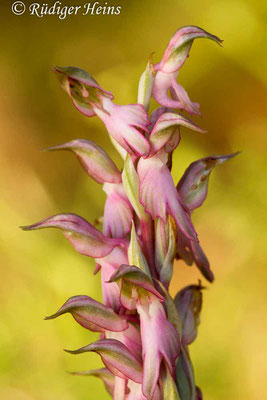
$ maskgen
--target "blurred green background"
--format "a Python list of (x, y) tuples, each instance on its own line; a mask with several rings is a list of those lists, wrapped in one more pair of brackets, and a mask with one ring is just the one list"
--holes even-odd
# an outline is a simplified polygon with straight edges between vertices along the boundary
[[(84, 293), (101, 300), (99, 276), (93, 276), (94, 262), (76, 253), (57, 230), (24, 233), (18, 227), (60, 212), (74, 212), (92, 221), (102, 213), (104, 198), (101, 187), (88, 178), (72, 155), (65, 153), (41, 153), (40, 149), (78, 138), (88, 138), (103, 146), (121, 167), (120, 158), (112, 148), (102, 123), (95, 118), (86, 118), (77, 111), (60, 88), (50, 69), (52, 65), (73, 65), (88, 70), (105, 89), (113, 91), (117, 104), (135, 102), (139, 77), (151, 52), (155, 51), (154, 60), (159, 61), (170, 38), (178, 27), (188, 24), (198, 25), (224, 39), (224, 49), (206, 40), (196, 41), (179, 76), (179, 81), (187, 90), (192, 100), (200, 103), (203, 117), (194, 120), (209, 131), (205, 136), (183, 129), (181, 143), (175, 154), (173, 173), (176, 182), (191, 161), (205, 156), (242, 150), (242, 154), (216, 170), (211, 177), (208, 199), (202, 208), (195, 212), (194, 221), (202, 244), (209, 258), (216, 277), (215, 283), (205, 291), (202, 318), (197, 341), (191, 347), (197, 383), (203, 390), (205, 400), (262, 400), (267, 397), (266, 381), (267, 371), (267, 322), (266, 215), (267, 85), (267, 9), (265, 1), (225, 0), (167, 0), (163, 1), (117, 0), (123, 10), (119, 16), (71, 16), (62, 21), (52, 16), (40, 18), (27, 15), (16, 16), (11, 13), (11, 1), (1, 2), (1, 42), (0, 173), (1, 185), (0, 208), (1, 290), (0, 349), (0, 398), (7, 400), (79, 400), (108, 398), (101, 382), (95, 379), (69, 376), (66, 371), (96, 368), (102, 365), (97, 355), (91, 354), (72, 356), (63, 352), (62, 348), (74, 349), (87, 344), (98, 337), (78, 326), (69, 315), (46, 323), (43, 317), (52, 313), (70, 296)], [(200, 277), (195, 267), (189, 268), (177, 262), (171, 290), (173, 295), (184, 285), (196, 281)], [(80, 0), (66, 0), (63, 4), (85, 4)]]

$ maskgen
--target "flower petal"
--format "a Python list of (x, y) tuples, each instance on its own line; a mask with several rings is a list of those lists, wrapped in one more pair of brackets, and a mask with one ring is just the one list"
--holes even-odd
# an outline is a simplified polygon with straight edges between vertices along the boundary
[(136, 310), (136, 301), (151, 294), (157, 297), (160, 301), (164, 301), (164, 297), (156, 290), (150, 278), (136, 266), (121, 265), (119, 269), (112, 275), (109, 282), (117, 282), (120, 284), (121, 292), (121, 302), (127, 309), (132, 310)]
[[(190, 99), (186, 91), (181, 85), (176, 82), (178, 71), (170, 74), (159, 71), (158, 70), (155, 80), (153, 88), (153, 95), (156, 101), (161, 105), (167, 108), (177, 109), (184, 110), (190, 113), (191, 115), (196, 114), (201, 115), (198, 103), (193, 103)], [(171, 97), (168, 96), (170, 92)]]
[(160, 218), (165, 222), (167, 221), (167, 214), (171, 215), (185, 235), (192, 240), (197, 241), (197, 235), (190, 219), (184, 207), (180, 201), (179, 197), (175, 188), (171, 174), (168, 168), (159, 157), (155, 156), (154, 157), (147, 159), (140, 158), (137, 169), (140, 180), (139, 198), (146, 211), (151, 215), (153, 219)]
[[(156, 153), (165, 146), (165, 150), (167, 146), (168, 152), (172, 151), (176, 148), (179, 143), (180, 139), (180, 134), (179, 127), (182, 126), (186, 127), (195, 131), (204, 133), (205, 131), (197, 126), (195, 123), (183, 116), (177, 113), (171, 112), (166, 112), (159, 117), (155, 124), (150, 136), (149, 140), (151, 144), (151, 148), (150, 157)], [(172, 145), (171, 147), (169, 143), (171, 141)], [(169, 144), (169, 146), (165, 145)]]
[(123, 264), (128, 263), (127, 253), (125, 248), (115, 247), (113, 251), (109, 254), (103, 258), (96, 260), (101, 267), (101, 277), (102, 287), (103, 303), (109, 307), (110, 307), (115, 311), (119, 313), (121, 308), (120, 295), (120, 290), (116, 282), (109, 283), (110, 278), (119, 268)]
[(154, 298), (154, 300), (145, 304), (137, 304), (137, 310), (140, 316), (141, 332), (143, 351), (143, 381), (142, 385), (143, 389), (143, 393), (147, 398), (151, 398), (154, 394), (159, 377), (160, 365), (163, 357), (172, 375), (174, 373), (175, 367), (175, 361), (179, 353), (180, 345), (178, 333), (172, 324), (167, 319), (163, 306), (158, 299)]
[(97, 182), (102, 184), (106, 182), (113, 183), (121, 183), (121, 174), (114, 163), (103, 149), (97, 145), (93, 142), (87, 140), (81, 139), (77, 139), (58, 146), (51, 147), (45, 150), (53, 151), (56, 150), (67, 150), (71, 151), (75, 154), (82, 165), (87, 174), (91, 177)]
[(119, 238), (123, 238), (129, 233), (131, 229), (131, 225), (133, 218), (133, 212), (132, 207), (127, 197), (124, 189), (122, 184), (114, 184), (104, 183), (103, 189), (107, 195), (107, 198), (105, 203), (104, 216), (103, 231), (104, 235), (108, 237)]
[(25, 230), (32, 230), (52, 227), (61, 229), (64, 235), (78, 252), (84, 255), (97, 258), (103, 257), (107, 255), (117, 246), (123, 245), (125, 243), (123, 239), (115, 239), (107, 238), (87, 221), (78, 215), (70, 213), (60, 214), (45, 219), (32, 225), (21, 227)]
[(101, 108), (102, 99), (105, 98), (113, 99), (112, 93), (107, 91), (103, 90), (90, 74), (83, 70), (75, 67), (59, 67), (55, 66), (53, 70), (59, 80), (62, 87), (69, 95), (74, 105), (80, 112), (89, 117), (96, 115), (94, 110), (94, 106), (96, 105)]
[(126, 320), (122, 318), (118, 315), (110, 308), (102, 304), (87, 296), (74, 296), (67, 300), (61, 308), (54, 314), (45, 319), (53, 319), (63, 314), (67, 313), (71, 313), (75, 320), (81, 325), (87, 329), (98, 332), (103, 332), (106, 330), (117, 332), (123, 331), (128, 328), (128, 324)]
[(142, 363), (142, 349), (141, 338), (140, 333), (136, 326), (132, 325), (134, 324), (129, 323), (127, 329), (123, 331), (119, 332), (107, 331), (105, 334), (106, 339), (114, 339), (118, 340), (126, 346), (133, 354), (140, 363)]
[[(130, 391), (131, 392), (127, 395), (126, 400), (147, 400), (147, 397), (144, 396), (142, 390), (142, 386), (130, 380), (128, 382), (128, 388)], [(152, 398), (150, 399), (153, 400), (161, 400), (161, 396), (159, 387), (157, 385)]]
[(194, 210), (195, 208), (200, 207), (205, 200), (207, 196), (209, 177), (211, 172), (216, 165), (221, 164), (239, 154), (238, 152), (228, 155), (223, 155), (208, 157), (201, 159), (190, 164), (177, 186), (177, 189), (182, 199), (186, 205), (190, 210)]
[(95, 108), (95, 111), (98, 116), (104, 123), (111, 137), (131, 155), (144, 156), (148, 155), (150, 149), (150, 145), (144, 135), (140, 130), (147, 132), (148, 130), (147, 126), (150, 124), (147, 114), (142, 105), (138, 104), (122, 105), (116, 105), (109, 99), (105, 99), (103, 102), (103, 109)]
[(160, 70), (166, 73), (171, 73), (180, 69), (183, 64), (188, 56), (189, 52), (194, 40), (197, 38), (205, 38), (210, 39), (214, 41), (220, 45), (223, 42), (216, 36), (211, 34), (200, 28), (196, 26), (185, 26), (185, 27), (178, 29), (171, 39), (169, 43), (162, 59), (159, 66)]
[(137, 383), (142, 383), (142, 366), (130, 351), (127, 347), (117, 340), (111, 339), (106, 339), (93, 343), (74, 351), (66, 350), (68, 352), (72, 354), (79, 354), (92, 351), (98, 353), (101, 357), (102, 360), (105, 365), (114, 375), (124, 379), (130, 379)]
[(124, 400), (125, 398), (125, 394), (127, 382), (127, 380), (116, 376), (115, 378), (115, 382), (113, 398), (115, 400)]

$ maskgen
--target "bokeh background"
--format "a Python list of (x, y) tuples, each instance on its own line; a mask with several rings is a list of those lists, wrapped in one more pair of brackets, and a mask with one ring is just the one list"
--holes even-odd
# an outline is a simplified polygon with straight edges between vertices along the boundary
[[(159, 61), (169, 39), (178, 27), (188, 24), (198, 25), (224, 39), (224, 48), (205, 40), (196, 40), (179, 78), (192, 100), (200, 102), (203, 118), (194, 120), (209, 131), (205, 136), (183, 129), (181, 143), (175, 154), (173, 173), (176, 182), (190, 162), (204, 156), (229, 153), (242, 149), (241, 154), (212, 173), (207, 201), (193, 216), (203, 246), (208, 255), (216, 277), (216, 282), (205, 291), (202, 318), (197, 341), (191, 346), (197, 384), (202, 388), (205, 400), (262, 400), (267, 397), (266, 381), (267, 371), (267, 320), (266, 217), (267, 83), (267, 9), (265, 0), (153, 0), (113, 0), (123, 7), (120, 16), (71, 16), (62, 21), (55, 17), (14, 16), (10, 8), (12, 1), (1, 2), (0, 11), (1, 22), (0, 169), (1, 194), (0, 198), (1, 302), (0, 335), (0, 398), (7, 400), (104, 400), (109, 398), (98, 379), (69, 376), (66, 371), (96, 368), (102, 364), (96, 354), (72, 356), (63, 352), (63, 348), (74, 349), (95, 340), (96, 336), (77, 325), (69, 315), (54, 321), (43, 321), (43, 317), (52, 313), (70, 296), (84, 293), (101, 300), (99, 276), (93, 276), (94, 263), (87, 258), (76, 253), (56, 229), (28, 233), (19, 230), (19, 225), (26, 225), (58, 212), (74, 212), (92, 221), (102, 213), (104, 198), (101, 187), (88, 178), (72, 155), (67, 153), (41, 153), (41, 149), (77, 138), (87, 138), (103, 146), (121, 167), (120, 158), (112, 148), (102, 123), (95, 118), (89, 119), (80, 114), (60, 88), (50, 68), (53, 64), (78, 66), (89, 71), (104, 88), (112, 91), (118, 104), (136, 101), (138, 79), (151, 52), (155, 51), (154, 60)], [(200, 276), (195, 267), (189, 268), (177, 262), (171, 289), (173, 296), (185, 284), (196, 282)], [(62, 4), (85, 4), (80, 0), (66, 1)]]

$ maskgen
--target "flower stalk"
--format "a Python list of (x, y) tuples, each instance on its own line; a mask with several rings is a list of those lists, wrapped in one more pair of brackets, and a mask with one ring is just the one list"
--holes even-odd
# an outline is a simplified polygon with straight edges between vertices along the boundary
[[(87, 174), (103, 187), (106, 196), (102, 232), (80, 216), (73, 214), (58, 214), (22, 229), (29, 230), (53, 227), (59, 229), (78, 253), (96, 259), (96, 272), (101, 271), (103, 305), (87, 296), (75, 296), (67, 300), (58, 311), (45, 319), (52, 319), (69, 312), (83, 328), (99, 333), (99, 340), (76, 350), (66, 350), (72, 354), (94, 352), (100, 355), (104, 365), (103, 369), (73, 373), (79, 375), (94, 376), (102, 379), (109, 394), (116, 400), (202, 400), (202, 393), (195, 383), (194, 372), (189, 352), (189, 345), (196, 339), (202, 304), (202, 283), (184, 287), (173, 300), (168, 291), (174, 268), (175, 258), (182, 259), (189, 265), (195, 264), (205, 278), (212, 283), (214, 278), (208, 259), (200, 246), (198, 236), (192, 222), (192, 212), (206, 200), (210, 174), (215, 166), (229, 160), (237, 154), (206, 157), (191, 163), (178, 183), (174, 183), (171, 173), (171, 161), (173, 153), (179, 145), (184, 128), (200, 133), (206, 132), (180, 112), (185, 111), (192, 115), (200, 113), (198, 104), (191, 101), (185, 90), (176, 79), (188, 56), (194, 40), (198, 38), (207, 38), (221, 45), (221, 39), (197, 27), (187, 26), (177, 30), (171, 39), (160, 62), (154, 64), (151, 56), (139, 82), (137, 104), (118, 105), (113, 102), (113, 94), (103, 89), (88, 72), (72, 67), (55, 67), (54, 72), (76, 108), (87, 117), (96, 116), (102, 120), (112, 142), (124, 159), (124, 166), (121, 172), (105, 151), (93, 142), (83, 139), (76, 140), (46, 149), (51, 151), (66, 150), (75, 154)], [(150, 113), (150, 101), (153, 96), (160, 107)]]

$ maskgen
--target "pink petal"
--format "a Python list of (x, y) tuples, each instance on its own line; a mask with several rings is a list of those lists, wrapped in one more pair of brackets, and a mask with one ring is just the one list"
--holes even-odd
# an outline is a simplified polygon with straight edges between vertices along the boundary
[(80, 112), (89, 117), (96, 115), (94, 110), (94, 106), (101, 107), (102, 100), (105, 98), (113, 99), (112, 93), (103, 90), (90, 74), (83, 70), (75, 67), (54, 67), (53, 70), (59, 80), (62, 87), (69, 95), (74, 105)]
[(149, 131), (147, 127), (150, 123), (147, 114), (144, 109), (140, 104), (135, 104), (120, 106), (113, 103), (108, 99), (105, 99), (103, 103), (104, 110), (99, 109), (95, 109), (95, 112), (104, 123), (111, 137), (130, 154), (140, 156), (144, 156), (148, 155), (150, 148), (149, 144), (143, 133), (140, 132), (140, 129), (145, 132)]
[(128, 263), (127, 253), (126, 250), (119, 247), (116, 247), (110, 254), (103, 258), (97, 260), (101, 268), (101, 276), (102, 288), (103, 300), (104, 304), (113, 309), (114, 311), (119, 312), (121, 307), (120, 296), (120, 290), (116, 282), (108, 283), (111, 277), (119, 268), (123, 264)]
[[(110, 282), (120, 282), (121, 294), (121, 302), (127, 309), (131, 310), (135, 310), (137, 305), (136, 302), (139, 297), (145, 297), (151, 294), (157, 297), (160, 301), (164, 301), (164, 297), (156, 290), (150, 278), (143, 272), (138, 268), (134, 266), (125, 265), (121, 265), (119, 269), (110, 277)], [(143, 288), (139, 294), (138, 288)]]
[(175, 369), (175, 361), (179, 353), (180, 346), (178, 334), (173, 325), (168, 321), (162, 304), (156, 299), (149, 304), (145, 305), (138, 305), (137, 310), (140, 316), (141, 334), (143, 349), (143, 381), (142, 385), (143, 389), (143, 394), (149, 398), (153, 396), (159, 377), (160, 365), (163, 357), (166, 362), (173, 376)]
[[(126, 400), (147, 400), (147, 397), (144, 396), (142, 390), (142, 385), (136, 383), (130, 380), (128, 382), (128, 387), (130, 391), (130, 392), (126, 398)], [(154, 396), (150, 399), (153, 400), (161, 400), (161, 396), (160, 391), (158, 386), (157, 385), (153, 395)]]
[(125, 398), (125, 393), (126, 389), (127, 381), (126, 379), (115, 376), (115, 383), (113, 397), (114, 400), (124, 400)]
[(197, 241), (197, 235), (183, 205), (181, 203), (173, 182), (171, 174), (168, 168), (159, 157), (155, 156), (154, 157), (147, 159), (140, 158), (138, 165), (138, 173), (140, 180), (139, 198), (146, 211), (151, 215), (153, 219), (160, 218), (166, 222), (168, 214), (172, 216), (180, 228), (189, 239)]
[(107, 193), (107, 198), (105, 204), (104, 215), (103, 232), (105, 236), (109, 237), (118, 238), (122, 238), (126, 236), (130, 231), (133, 218), (133, 212), (132, 207), (129, 201), (122, 184), (109, 184), (105, 183), (102, 189)]
[(52, 227), (61, 229), (64, 235), (78, 252), (84, 255), (97, 258), (103, 257), (107, 255), (117, 246), (123, 245), (126, 243), (121, 239), (115, 239), (107, 238), (87, 221), (76, 214), (69, 213), (67, 214), (59, 214), (45, 219), (39, 222), (29, 226), (21, 227), (25, 230), (32, 230)]
[(169, 89), (172, 88), (172, 75), (159, 71), (156, 75), (153, 88), (153, 96), (158, 103), (162, 106), (168, 108), (178, 109), (182, 109), (183, 105), (181, 101), (177, 99), (177, 100), (170, 98), (168, 94)]
[(179, 70), (184, 63), (189, 54), (189, 52), (193, 43), (194, 39), (199, 38), (206, 38), (210, 39), (214, 41), (220, 45), (223, 42), (216, 36), (211, 34), (200, 28), (196, 26), (187, 26), (178, 29), (171, 39), (169, 43), (159, 66), (160, 70), (167, 73), (171, 73), (175, 71)]
[(54, 314), (45, 319), (52, 319), (66, 313), (71, 313), (75, 320), (81, 325), (87, 329), (98, 332), (103, 332), (107, 330), (118, 332), (122, 331), (128, 328), (128, 324), (126, 320), (122, 318), (118, 315), (110, 308), (102, 304), (87, 296), (74, 296), (67, 300), (61, 308)]
[(97, 182), (102, 184), (106, 182), (113, 183), (121, 183), (121, 174), (114, 163), (103, 149), (94, 143), (90, 141), (82, 139), (77, 139), (79, 140), (74, 140), (61, 145), (56, 146), (45, 149), (50, 151), (59, 150), (67, 150), (71, 151), (75, 154), (82, 165), (87, 174), (91, 177)]
[(114, 339), (118, 340), (122, 343), (133, 353), (137, 360), (139, 360), (142, 364), (142, 348), (140, 332), (139, 331), (133, 324), (129, 323), (127, 329), (123, 331), (119, 332), (109, 331), (111, 332), (106, 332), (105, 336), (106, 336), (107, 339)]
[(142, 383), (142, 366), (130, 351), (127, 347), (117, 340), (111, 339), (107, 339), (106, 340), (102, 340), (93, 343), (74, 351), (66, 350), (72, 354), (78, 354), (92, 351), (98, 353), (101, 357), (103, 362), (108, 369), (115, 375), (121, 378), (126, 379), (130, 379), (138, 383)]
[[(199, 104), (197, 103), (193, 103), (190, 99), (187, 93), (183, 87), (177, 82), (176, 83), (176, 78), (173, 74), (171, 77), (171, 82), (172, 86), (171, 87), (171, 91), (172, 97), (180, 102), (182, 106), (178, 108), (186, 111), (190, 114), (192, 115), (196, 114), (201, 115), (200, 111), (199, 110)], [(175, 94), (174, 96), (172, 95)]]
[[(161, 114), (157, 120), (150, 135), (149, 140), (151, 144), (151, 149), (150, 156), (154, 155), (158, 151), (165, 146), (165, 148), (165, 150), (172, 151), (176, 148), (179, 143), (180, 139), (180, 134), (179, 127), (183, 126), (198, 132), (206, 132), (198, 127), (195, 123), (181, 115), (177, 113), (171, 112), (166, 112)], [(171, 146), (170, 147), (170, 142), (173, 142)], [(170, 148), (166, 147), (167, 144)]]

